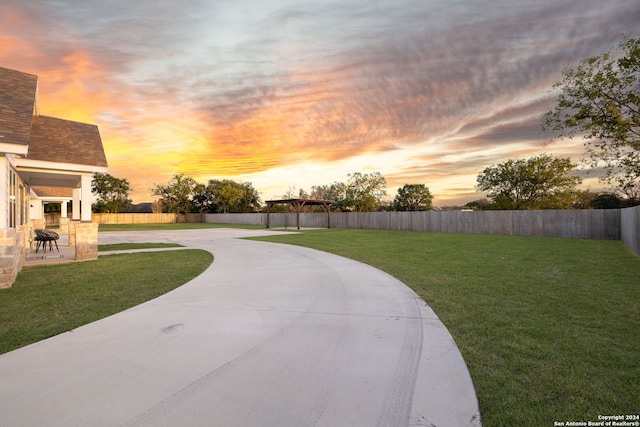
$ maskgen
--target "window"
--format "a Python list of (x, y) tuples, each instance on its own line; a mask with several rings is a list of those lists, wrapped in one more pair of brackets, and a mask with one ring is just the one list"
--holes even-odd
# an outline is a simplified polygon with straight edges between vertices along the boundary
[(15, 171), (10, 168), (9, 171), (9, 198), (8, 202), (9, 212), (9, 227), (16, 228), (16, 221), (17, 189), (17, 176)]
[(24, 224), (28, 222), (29, 218), (29, 202), (28, 193), (25, 186), (23, 184), (19, 184), (19, 188), (18, 195), (20, 210), (20, 224)]
[(27, 222), (28, 218), (28, 200), (26, 188), (20, 181), (16, 171), (9, 167), (8, 211), (9, 209), (8, 222), (8, 226), (14, 228)]

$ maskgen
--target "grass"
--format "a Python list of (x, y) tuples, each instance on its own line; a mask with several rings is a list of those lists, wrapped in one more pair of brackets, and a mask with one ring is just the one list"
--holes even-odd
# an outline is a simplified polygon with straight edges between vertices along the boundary
[[(553, 421), (597, 420), (599, 414), (637, 414), (640, 391), (637, 385), (640, 379), (640, 282), (640, 259), (618, 241), (605, 241), (507, 236), (396, 232), (365, 230), (331, 229), (261, 239), (312, 247), (362, 261), (388, 272), (410, 286), (434, 309), (454, 337), (467, 363), (475, 385), (485, 426), (553, 425)], [(98, 261), (22, 269), (14, 288), (0, 291), (0, 353), (71, 329), (158, 296), (196, 276), (211, 263), (211, 254), (202, 251), (184, 250), (169, 254), (160, 252), (101, 257)], [(100, 225), (100, 231), (114, 231), (232, 227), (236, 225), (200, 224), (162, 224)], [(175, 272), (186, 267), (184, 274)]]
[(103, 256), (96, 260), (87, 262), (26, 267), (22, 270), (12, 288), (0, 290), (0, 354), (73, 329), (96, 320), (103, 318), (157, 297), (183, 284), (202, 273), (213, 262), (213, 255), (203, 250), (187, 249), (178, 251)]
[(206, 223), (156, 223), (152, 224), (99, 224), (99, 232), (120, 231), (134, 231), (157, 230), (183, 230), (209, 228), (231, 228), (254, 229), (263, 229), (266, 227), (259, 225), (242, 225), (228, 224)]
[(491, 235), (450, 234), (332, 229), (305, 232), (298, 235), (273, 236), (259, 239), (311, 247), (359, 260), (388, 272), (415, 290), (434, 310), (452, 334), (464, 357), (475, 385), (484, 426), (553, 425), (554, 421), (579, 421), (596, 420), (599, 414), (637, 414), (640, 397), (640, 259), (619, 241), (606, 241)]
[(98, 251), (101, 252), (111, 251), (126, 250), (149, 249), (168, 248), (173, 248), (182, 247), (184, 246), (179, 244), (173, 243), (118, 243), (114, 244), (108, 244), (98, 245)]

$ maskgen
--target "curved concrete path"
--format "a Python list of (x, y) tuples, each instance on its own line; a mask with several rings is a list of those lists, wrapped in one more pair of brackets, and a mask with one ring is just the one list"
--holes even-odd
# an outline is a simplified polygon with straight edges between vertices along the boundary
[(370, 266), (330, 254), (300, 247), (242, 240), (237, 238), (274, 232), (231, 229), (206, 230), (100, 233), (100, 243), (127, 242), (175, 242), (213, 252), (215, 259), (211, 267), (191, 282), (161, 297), (102, 320), (0, 356), (0, 424), (7, 426), (192, 426), (480, 426), (476, 396), (465, 363), (447, 330), (428, 306), (400, 281)]

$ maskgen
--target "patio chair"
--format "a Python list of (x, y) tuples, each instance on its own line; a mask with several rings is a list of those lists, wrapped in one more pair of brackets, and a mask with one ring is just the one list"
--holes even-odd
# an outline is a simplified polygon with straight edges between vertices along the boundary
[(52, 244), (55, 243), (56, 248), (59, 253), (59, 248), (57, 242), (59, 235), (55, 232), (50, 230), (36, 229), (34, 231), (37, 236), (33, 239), (37, 242), (36, 249), (36, 254), (41, 246), (46, 253), (46, 244), (49, 243), (49, 250), (52, 251)]

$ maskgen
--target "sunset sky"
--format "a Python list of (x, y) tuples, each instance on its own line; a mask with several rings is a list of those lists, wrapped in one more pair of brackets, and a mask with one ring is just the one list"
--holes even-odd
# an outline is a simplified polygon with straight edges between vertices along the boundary
[[(636, 0), (309, 0), (2, 0), (0, 7), (0, 66), (39, 75), (39, 114), (98, 124), (112, 175), (129, 180), (134, 191), (130, 195), (135, 203), (154, 200), (150, 193), (155, 184), (166, 184), (174, 174), (182, 173), (201, 182), (225, 178), (251, 182), (265, 200), (282, 197), (287, 191), (347, 180), (347, 173), (379, 171), (387, 180), (390, 199), (406, 183), (425, 183), (435, 196), (435, 205), (462, 204), (484, 196), (475, 192), (476, 176), (486, 167), (517, 157), (524, 158), (543, 152), (579, 160), (584, 152), (581, 140), (553, 141), (541, 131), (541, 116), (554, 106), (553, 83), (561, 78), (562, 69), (586, 57), (614, 48), (626, 36), (640, 36), (640, 2)], [(584, 183), (597, 190), (601, 186), (591, 175)]]

